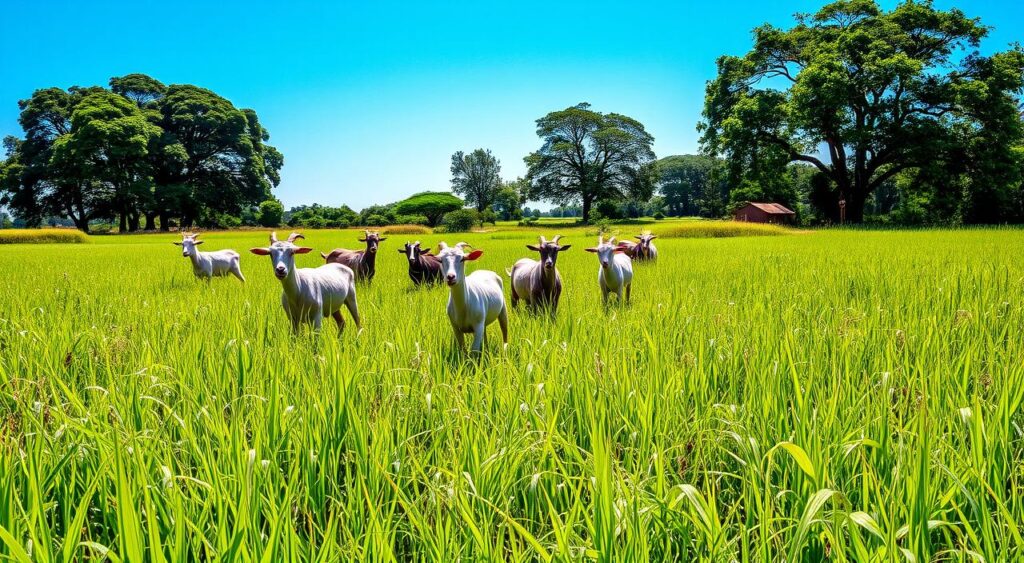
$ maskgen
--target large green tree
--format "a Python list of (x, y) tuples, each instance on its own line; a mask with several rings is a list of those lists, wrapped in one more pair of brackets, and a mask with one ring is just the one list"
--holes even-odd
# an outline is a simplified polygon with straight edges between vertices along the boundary
[(109, 213), (119, 216), (121, 231), (138, 229), (141, 210), (145, 208), (150, 198), (151, 169), (148, 158), (150, 148), (162, 133), (133, 102), (112, 92), (100, 90), (85, 96), (76, 106), (72, 114), (70, 131), (55, 140), (50, 161), (51, 169), (68, 178), (76, 178), (91, 184), (93, 192), (99, 194)]
[(653, 138), (638, 121), (625, 115), (593, 111), (586, 102), (563, 110), (552, 112), (537, 120), (537, 134), (543, 141), (541, 148), (525, 158), (531, 187), (531, 198), (548, 200), (556, 204), (581, 203), (584, 221), (589, 221), (592, 204), (600, 200), (634, 197), (646, 193), (649, 198), (652, 187)]
[(489, 150), (477, 149), (467, 154), (462, 151), (455, 152), (452, 157), (450, 170), (452, 175), (451, 183), (453, 192), (462, 196), (467, 205), (475, 207), (477, 211), (482, 212), (493, 203), (501, 186), (500, 169), (500, 162)]
[(941, 11), (928, 2), (907, 1), (886, 12), (871, 0), (846, 0), (828, 4), (813, 15), (799, 15), (795, 26), (785, 31), (767, 24), (754, 30), (754, 48), (743, 57), (725, 56), (718, 60), (718, 77), (708, 84), (702, 129), (702, 145), (707, 154), (726, 157), (731, 184), (751, 183), (772, 194), (772, 182), (784, 182), (785, 165), (796, 160), (812, 164), (830, 181), (831, 189), (821, 202), (827, 215), (836, 217), (840, 200), (846, 200), (846, 220), (861, 221), (868, 197), (883, 183), (904, 171), (969, 157), (973, 173), (984, 175), (987, 186), (1018, 186), (1019, 167), (1012, 148), (1020, 126), (1015, 99), (1022, 86), (1024, 55), (1019, 48), (989, 56), (974, 51), (988, 32), (985, 26), (956, 9)]
[(719, 217), (724, 215), (729, 197), (728, 185), (725, 181), (722, 164), (717, 158), (701, 155), (673, 155), (657, 160), (659, 190), (663, 194), (670, 216), (692, 216)]
[(159, 158), (155, 165), (155, 212), (165, 218), (170, 215), (178, 215), (183, 226), (189, 227), (206, 212), (238, 214), (244, 205), (254, 205), (271, 197), (270, 190), (279, 183), (283, 157), (277, 149), (267, 144), (270, 135), (261, 125), (254, 110), (239, 110), (226, 99), (209, 90), (190, 85), (171, 85), (157, 103), (160, 114), (158, 123), (164, 133)]
[(72, 115), (79, 103), (91, 94), (103, 89), (73, 87), (67, 90), (48, 88), (35, 91), (30, 98), (19, 101), (19, 123), (26, 134), (24, 139), (9, 137), (4, 141), (7, 156), (0, 184), (0, 204), (8, 205), (27, 225), (38, 226), (46, 216), (68, 217), (82, 230), (88, 230), (88, 222), (102, 212), (106, 205), (106, 194), (95, 180), (83, 174), (80, 167), (54, 166), (52, 160), (55, 143), (72, 132)]
[(403, 215), (421, 215), (426, 217), (429, 225), (434, 226), (438, 225), (445, 214), (463, 208), (464, 202), (459, 198), (447, 192), (420, 192), (396, 204), (394, 208), (395, 213)]

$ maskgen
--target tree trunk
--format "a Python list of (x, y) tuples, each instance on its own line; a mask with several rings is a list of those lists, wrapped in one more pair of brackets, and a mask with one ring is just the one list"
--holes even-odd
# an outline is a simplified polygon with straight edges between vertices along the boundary
[(162, 211), (159, 213), (160, 225), (160, 232), (169, 232), (170, 228), (170, 219), (168, 211)]
[(89, 235), (89, 223), (88, 219), (81, 216), (73, 216), (72, 218), (76, 226), (76, 228)]
[(588, 196), (584, 196), (582, 203), (582, 221), (585, 223), (589, 223), (592, 203), (592, 198)]
[(128, 214), (129, 228), (129, 232), (138, 232), (140, 225), (140, 217), (138, 213), (133, 212)]
[(127, 218), (126, 213), (122, 212), (119, 215), (119, 234), (123, 234), (127, 232)]
[(154, 212), (147, 212), (145, 215), (145, 225), (144, 230), (148, 231), (152, 231), (156, 229), (155, 223), (156, 213)]

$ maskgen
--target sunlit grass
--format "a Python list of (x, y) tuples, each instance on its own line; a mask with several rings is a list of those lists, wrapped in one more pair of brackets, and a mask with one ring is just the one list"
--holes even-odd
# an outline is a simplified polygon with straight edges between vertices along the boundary
[[(558, 259), (566, 287), (557, 319), (512, 312), (510, 346), (503, 352), (494, 326), (479, 363), (455, 354), (445, 309), (447, 288), (412, 289), (395, 239), (383, 243), (374, 285), (358, 287), (364, 330), (291, 337), (269, 262), (244, 251), (266, 243), (266, 233), (208, 233), (204, 250), (230, 247), (243, 252), (244, 285), (231, 278), (198, 283), (168, 235), (95, 237), (91, 245), (5, 247), (5, 287), (0, 302), (0, 553), (15, 560), (313, 560), (805, 560), (1016, 560), (1022, 557), (1021, 523), (1024, 519), (1024, 341), (1020, 333), (1024, 316), (1024, 233), (1018, 230), (896, 233), (835, 231), (772, 238), (659, 239), (660, 261), (636, 266), (632, 307), (601, 308), (595, 258), (581, 250), (595, 241), (581, 229), (564, 229), (562, 243), (574, 245)], [(500, 272), (524, 255), (538, 232), (419, 236), (425, 246), (462, 239), (485, 251), (476, 267)], [(357, 231), (309, 231), (304, 242), (318, 250), (357, 246)], [(319, 264), (313, 253), (299, 257), (302, 266)]]
[(59, 243), (63, 244), (74, 243), (86, 243), (90, 241), (90, 237), (79, 230), (67, 228), (45, 228), (41, 229), (0, 229), (0, 244), (36, 244)]

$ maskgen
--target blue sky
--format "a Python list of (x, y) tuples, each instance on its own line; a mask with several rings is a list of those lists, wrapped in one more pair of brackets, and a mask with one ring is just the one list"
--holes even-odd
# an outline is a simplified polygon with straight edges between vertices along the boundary
[[(513, 3), (381, 2), (358, 3), (134, 1), (129, 3), (12, 1), (6, 3), (0, 23), (0, 135), (19, 134), (17, 102), (39, 87), (104, 84), (112, 76), (142, 71), (166, 83), (191, 83), (215, 90), (241, 107), (254, 107), (287, 159), (276, 195), (288, 206), (316, 202), (362, 207), (397, 200), (418, 190), (448, 190), (450, 156), (454, 151), (488, 147), (501, 159), (503, 177), (513, 178), (526, 172), (521, 158), (539, 147), (534, 120), (548, 112), (588, 100), (597, 110), (621, 112), (641, 120), (654, 136), (658, 156), (695, 152), (705, 82), (713, 77), (717, 55), (743, 53), (750, 47), (750, 29), (765, 22), (788, 26), (793, 12), (814, 12), (824, 1), (735, 0), (728, 2), (517, 2)], [(985, 51), (1004, 49), (1014, 41), (1024, 41), (1024, 3), (1014, 0), (939, 2), (940, 7), (956, 6), (995, 28), (983, 46)]]

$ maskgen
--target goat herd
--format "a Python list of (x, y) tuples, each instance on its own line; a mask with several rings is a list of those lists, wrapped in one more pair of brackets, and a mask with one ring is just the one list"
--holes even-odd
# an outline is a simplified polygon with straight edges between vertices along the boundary
[[(328, 254), (320, 253), (327, 264), (314, 268), (296, 268), (294, 255), (312, 252), (310, 247), (296, 246), (295, 241), (306, 237), (294, 232), (285, 241), (279, 241), (275, 232), (270, 234), (270, 247), (250, 249), (254, 255), (270, 256), (275, 275), (282, 285), (281, 303), (295, 331), (304, 323), (312, 323), (319, 332), (324, 316), (332, 316), (341, 332), (345, 324), (340, 308), (346, 307), (356, 325), (360, 326), (355, 284), (357, 280), (371, 280), (375, 274), (376, 256), (380, 243), (387, 239), (375, 232), (365, 231), (365, 250), (336, 249)], [(407, 256), (409, 276), (415, 285), (445, 282), (450, 289), (447, 311), (459, 348), (465, 349), (464, 334), (473, 334), (472, 352), (480, 354), (486, 326), (497, 320), (502, 332), (503, 343), (507, 344), (508, 322), (503, 281), (494, 271), (478, 270), (466, 275), (464, 262), (477, 260), (483, 252), (463, 242), (450, 246), (441, 241), (437, 255), (417, 242), (405, 244), (398, 252)], [(522, 257), (506, 272), (512, 281), (511, 298), (514, 308), (522, 299), (532, 311), (545, 309), (555, 314), (562, 288), (561, 278), (556, 267), (557, 255), (572, 246), (559, 244), (560, 234), (550, 241), (540, 235), (538, 245), (527, 245), (527, 249), (540, 253), (540, 261)], [(610, 293), (615, 293), (620, 301), (629, 302), (633, 275), (632, 262), (657, 259), (657, 250), (653, 242), (656, 235), (645, 233), (636, 237), (640, 242), (615, 242), (615, 236), (606, 241), (601, 235), (596, 247), (587, 248), (586, 252), (597, 253), (600, 262), (598, 280), (606, 306)], [(183, 256), (190, 259), (195, 277), (208, 280), (216, 276), (233, 275), (244, 282), (238, 252), (228, 249), (202, 253), (195, 248), (203, 243), (197, 234), (183, 233), (182, 241), (173, 243), (182, 247)]]

